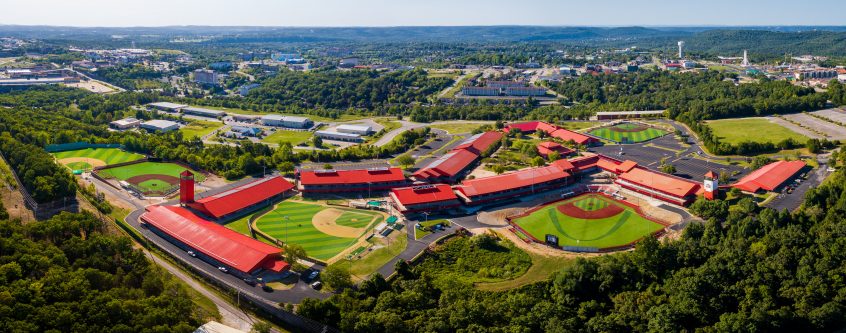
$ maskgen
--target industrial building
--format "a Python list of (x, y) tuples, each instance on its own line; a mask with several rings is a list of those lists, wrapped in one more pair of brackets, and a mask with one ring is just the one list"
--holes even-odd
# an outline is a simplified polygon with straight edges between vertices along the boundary
[(162, 132), (160, 133), (168, 132), (179, 129), (179, 124), (173, 121), (156, 119), (157, 120), (151, 120), (140, 124), (140, 128), (147, 130), (151, 132)]
[(199, 116), (219, 119), (227, 115), (225, 111), (209, 109), (196, 107), (185, 107), (180, 110), (185, 114), (187, 114)]
[(501, 89), (492, 87), (484, 87), (466, 86), (462, 88), (462, 94), (466, 96), (499, 96), (501, 93)]
[(163, 111), (175, 113), (182, 111), (180, 110), (189, 106), (187, 105), (168, 102), (156, 102), (154, 103), (150, 103), (146, 105), (151, 108), (156, 109)]
[(791, 179), (795, 177), (806, 165), (804, 161), (777, 161), (766, 165), (754, 171), (741, 179), (731, 186), (745, 192), (752, 193), (756, 193), (764, 191), (775, 191), (781, 187)]
[(193, 73), (193, 82), (209, 85), (218, 85), (218, 74), (214, 70), (204, 69), (196, 69)]
[(313, 193), (363, 192), (364, 191), (373, 192), (384, 191), (399, 187), (407, 186), (408, 182), (400, 168), (376, 168), (349, 170), (301, 170), (299, 173), (299, 181), (298, 190), (304, 194)]
[(140, 127), (141, 121), (135, 118), (130, 117), (122, 119), (113, 121), (109, 123), (109, 127), (116, 130), (125, 130)]
[(262, 129), (254, 127), (240, 126), (233, 126), (230, 128), (230, 132), (238, 133), (239, 134), (243, 136), (252, 137), (256, 137), (262, 134)]
[(458, 198), (450, 186), (445, 184), (418, 185), (417, 186), (398, 188), (393, 189), (390, 194), (394, 207), (403, 214), (409, 214), (421, 212), (438, 212), (459, 207), (462, 205)]
[(361, 136), (357, 134), (345, 133), (330, 131), (316, 131), (314, 135), (323, 139), (348, 142), (362, 142), (365, 140)]
[(545, 96), (547, 92), (547, 89), (540, 87), (506, 87), (505, 90), (505, 95), (510, 96), (535, 96), (533, 97), (541, 96)]
[(372, 127), (364, 125), (355, 125), (343, 124), (336, 127), (335, 131), (343, 133), (355, 134), (365, 136), (370, 134), (374, 132)]
[(304, 117), (291, 116), (273, 115), (265, 115), (261, 117), (261, 123), (266, 126), (284, 127), (288, 128), (301, 129), (305, 129), (310, 128), (314, 125), (313, 121), (308, 118)]

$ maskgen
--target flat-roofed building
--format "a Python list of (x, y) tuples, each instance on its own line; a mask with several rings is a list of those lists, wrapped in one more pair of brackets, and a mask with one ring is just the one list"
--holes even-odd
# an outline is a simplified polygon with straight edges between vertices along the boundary
[(505, 90), (505, 94), (509, 96), (544, 96), (547, 92), (547, 88), (537, 87), (506, 87)]
[(122, 119), (113, 121), (109, 123), (109, 127), (113, 129), (119, 130), (123, 130), (140, 127), (141, 121), (135, 118), (130, 117)]
[(390, 197), (395, 208), (403, 214), (411, 214), (421, 212), (441, 212), (445, 210), (456, 208), (462, 206), (456, 195), (450, 186), (445, 184), (428, 184), (410, 187), (396, 188), (391, 191)]
[(386, 168), (376, 168), (349, 170), (302, 170), (299, 174), (299, 181), (298, 190), (304, 193), (362, 192), (371, 192), (384, 191), (399, 187), (407, 186), (408, 182), (400, 168), (384, 167)]
[(188, 114), (205, 117), (214, 118), (221, 118), (227, 115), (225, 111), (209, 109), (196, 107), (186, 107), (181, 109), (183, 113)]
[(466, 96), (499, 96), (501, 92), (501, 88), (489, 87), (484, 87), (466, 86), (462, 88), (462, 94)]
[(333, 131), (316, 131), (314, 135), (323, 139), (330, 140), (350, 142), (362, 142), (365, 140), (361, 136), (357, 134), (337, 132)]
[(198, 69), (193, 72), (193, 81), (197, 83), (209, 85), (218, 85), (218, 74), (214, 70), (204, 69)]
[(179, 124), (175, 122), (167, 120), (155, 119), (157, 120), (151, 120), (140, 124), (140, 128), (153, 132), (162, 132), (162, 133), (180, 129), (179, 128)]
[(169, 102), (156, 102), (147, 104), (148, 107), (156, 109), (163, 111), (172, 112), (178, 112), (182, 109), (188, 107), (188, 105), (180, 104)]
[(270, 115), (266, 115), (261, 117), (261, 123), (266, 126), (284, 127), (288, 128), (303, 129), (311, 128), (314, 124), (313, 121), (308, 118), (304, 117), (292, 116), (288, 116), (276, 115), (272, 114)]
[(372, 127), (364, 125), (357, 125), (343, 124), (338, 126), (337, 126), (335, 130), (342, 133), (348, 133), (362, 135), (368, 135), (374, 132)]

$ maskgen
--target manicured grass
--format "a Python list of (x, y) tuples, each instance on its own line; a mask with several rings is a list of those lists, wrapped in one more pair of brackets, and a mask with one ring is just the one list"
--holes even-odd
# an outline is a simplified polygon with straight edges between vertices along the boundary
[(631, 132), (624, 132), (614, 130), (632, 130), (642, 128), (642, 125), (626, 123), (622, 123), (613, 126), (600, 128), (590, 131), (589, 134), (611, 141), (615, 142), (636, 143), (650, 140), (667, 134), (666, 131), (655, 128), (649, 127), (642, 130)]
[(124, 151), (117, 148), (90, 148), (86, 149), (75, 150), (52, 153), (58, 159), (81, 157), (95, 159), (102, 161), (107, 165), (115, 164), (138, 160), (144, 157), (143, 155)]
[(262, 139), (263, 142), (280, 144), (286, 142), (290, 143), (291, 145), (295, 146), (301, 143), (305, 142), (311, 138), (313, 132), (307, 131), (298, 131), (278, 130), (270, 135)]
[(378, 214), (372, 212), (362, 211), (345, 211), (341, 216), (336, 219), (336, 223), (339, 225), (351, 227), (356, 228), (364, 228), (371, 224), (371, 223)]
[(562, 128), (570, 130), (579, 130), (596, 126), (600, 123), (597, 122), (579, 121), (566, 121), (555, 124)]
[[(400, 254), (406, 247), (408, 242), (408, 238), (405, 233), (399, 233), (391, 243), (386, 246), (377, 249), (365, 255), (362, 259), (340, 262), (335, 264), (341, 264), (348, 265), (351, 274), (358, 280), (363, 280), (380, 268), (396, 256)], [(373, 242), (378, 245), (384, 242), (382, 239), (377, 239)]]
[[(514, 222), (537, 239), (544, 240), (547, 233), (559, 236), (559, 246), (574, 246), (603, 248), (624, 245), (635, 241), (645, 236), (664, 228), (664, 226), (641, 216), (632, 208), (602, 196), (589, 194), (548, 205), (524, 217), (518, 218)], [(587, 219), (565, 215), (558, 210), (558, 206), (573, 203), (577, 206), (582, 205), (587, 206), (587, 200), (603, 200), (609, 205), (617, 205), (625, 209), (622, 213), (607, 218)]]
[[(424, 227), (430, 227), (439, 224), (443, 224), (446, 226), (450, 226), (450, 221), (443, 219), (439, 219), (435, 220), (431, 220), (424, 222), (419, 223)], [(412, 226), (414, 229), (415, 235), (414, 233), (415, 239), (419, 239), (425, 237), (425, 236), (434, 233), (431, 231), (427, 231), (416, 228), (416, 226)]]
[(278, 204), (274, 210), (259, 218), (256, 223), (256, 228), (267, 234), (284, 242), (287, 241), (293, 244), (301, 245), (309, 256), (322, 260), (330, 259), (355, 243), (357, 239), (331, 236), (323, 233), (316, 229), (312, 223), (312, 217), (319, 212), (328, 208), (323, 206), (287, 201)]
[(482, 126), (482, 124), (474, 123), (445, 123), (443, 124), (434, 124), (429, 126), (430, 128), (439, 129), (446, 131), (451, 134), (459, 134), (470, 133), (474, 130)]
[[(171, 163), (149, 162), (144, 162), (142, 163), (134, 164), (115, 168), (111, 168), (100, 171), (100, 174), (105, 177), (113, 177), (121, 180), (125, 180), (135, 176), (143, 175), (156, 174), (168, 175), (179, 178), (179, 173), (183, 172), (186, 168), (180, 165)], [(192, 171), (194, 174), (196, 183), (204, 180), (205, 176), (200, 173)]]
[(765, 118), (741, 118), (739, 119), (727, 119), (708, 121), (707, 124), (711, 129), (714, 135), (721, 139), (719, 141), (731, 144), (737, 144), (744, 141), (763, 142), (777, 143), (788, 138), (792, 138), (803, 144), (809, 137), (793, 132), (787, 128), (769, 121)]
[(90, 164), (86, 162), (73, 162), (65, 164), (67, 167), (73, 170), (88, 170), (93, 168), (94, 167)]
[(201, 138), (206, 135), (223, 126), (223, 124), (219, 122), (207, 121), (201, 121), (198, 120), (189, 122), (189, 124), (179, 129), (183, 134), (183, 138), (190, 139), (196, 136)]
[(527, 252), (532, 261), (532, 265), (524, 274), (516, 278), (502, 281), (481, 283), (476, 284), (476, 289), (487, 291), (504, 291), (509, 290), (548, 279), (553, 274), (561, 270), (571, 264), (576, 259), (540, 255), (535, 253)]

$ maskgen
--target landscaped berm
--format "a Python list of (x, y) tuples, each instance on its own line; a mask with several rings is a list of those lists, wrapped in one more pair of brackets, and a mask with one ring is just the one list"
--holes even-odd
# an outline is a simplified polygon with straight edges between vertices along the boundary
[(375, 225), (384, 221), (385, 216), (378, 212), (331, 207), (315, 204), (285, 201), (280, 203), (270, 212), (257, 219), (255, 223), (256, 230), (283, 242), (288, 242), (302, 246), (310, 257), (326, 261), (332, 258), (358, 243), (361, 237)]
[(614, 125), (595, 129), (589, 132), (591, 135), (615, 142), (620, 143), (635, 143), (647, 141), (667, 134), (667, 132), (663, 130), (651, 127), (647, 125), (636, 123), (619, 123)]
[[(179, 186), (179, 174), (188, 168), (179, 164), (156, 162), (144, 162), (112, 168), (108, 168), (97, 171), (100, 176), (107, 179), (116, 179), (125, 181), (138, 189), (146, 196), (167, 195)], [(192, 170), (196, 182), (201, 182), (206, 178), (203, 174)]]
[(116, 148), (90, 148), (84, 149), (65, 151), (53, 153), (59, 163), (73, 170), (90, 170), (95, 167), (121, 163), (143, 159), (143, 155), (124, 151)]
[(548, 234), (558, 236), (558, 245), (564, 247), (575, 247), (605, 249), (628, 245), (641, 239), (646, 236), (662, 230), (665, 226), (662, 222), (650, 220), (642, 215), (639, 208), (631, 204), (613, 199), (605, 195), (597, 193), (589, 193), (542, 206), (517, 217), (512, 218), (511, 222), (528, 233), (537, 241), (544, 242)]

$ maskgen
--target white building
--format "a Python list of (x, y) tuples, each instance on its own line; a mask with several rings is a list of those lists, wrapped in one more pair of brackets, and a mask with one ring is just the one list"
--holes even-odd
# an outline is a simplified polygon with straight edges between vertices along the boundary
[(162, 133), (180, 129), (179, 128), (179, 124), (175, 122), (166, 120), (160, 120), (151, 120), (140, 124), (140, 128), (153, 132), (162, 132)]
[(181, 109), (184, 114), (198, 115), (199, 116), (213, 118), (220, 118), (226, 115), (226, 111), (208, 109), (195, 107), (186, 107)]
[(342, 141), (351, 142), (362, 142), (363, 138), (357, 134), (347, 133), (328, 131), (316, 131), (315, 135), (323, 139), (330, 140)]
[(261, 123), (266, 126), (272, 126), (302, 129), (310, 128), (314, 124), (309, 118), (303, 117), (292, 116), (270, 115), (266, 115), (261, 118)]
[(509, 96), (544, 96), (547, 91), (545, 88), (537, 87), (509, 87), (505, 89), (505, 94)]
[(352, 125), (344, 124), (336, 127), (337, 132), (354, 134), (361, 135), (367, 135), (373, 132), (372, 127), (364, 125)]
[(244, 96), (245, 96), (253, 89), (260, 87), (260, 84), (254, 83), (250, 84), (248, 84), (240, 87), (239, 90), (239, 95)]
[(109, 127), (113, 129), (120, 130), (124, 130), (138, 127), (141, 123), (141, 121), (135, 118), (130, 117), (110, 122)]
[(193, 78), (194, 82), (202, 84), (214, 85), (218, 85), (218, 77), (217, 73), (213, 70), (203, 69), (198, 69), (193, 72)]
[(168, 102), (154, 102), (156, 103), (151, 103), (147, 104), (148, 107), (164, 111), (171, 112), (178, 112), (182, 109), (188, 107), (188, 105), (174, 103)]

